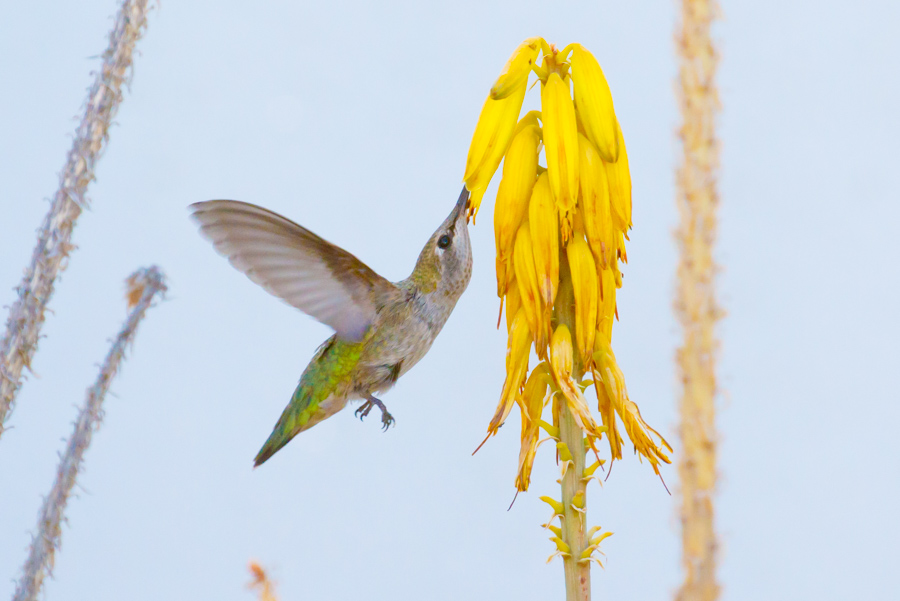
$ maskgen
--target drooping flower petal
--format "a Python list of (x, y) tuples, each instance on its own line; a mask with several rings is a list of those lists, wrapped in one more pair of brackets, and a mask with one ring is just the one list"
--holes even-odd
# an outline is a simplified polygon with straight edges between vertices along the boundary
[[(615, 408), (612, 401), (609, 397), (602, 382), (602, 378), (594, 366), (594, 378), (595, 390), (598, 401), (598, 410), (601, 416), (602, 423), (607, 429), (607, 440), (610, 447), (610, 454), (613, 459), (622, 459), (622, 439), (617, 427)], [(598, 336), (603, 335), (599, 331)]]
[(516, 486), (519, 491), (527, 491), (529, 484), (534, 458), (538, 444), (540, 432), (540, 422), (544, 406), (548, 398), (549, 383), (551, 378), (546, 362), (542, 362), (534, 368), (525, 385), (524, 390), (519, 399), (522, 416), (522, 425), (521, 446), (519, 460), (519, 469), (516, 480)]
[[(671, 463), (663, 448), (671, 452), (672, 448), (662, 436), (644, 421), (636, 404), (629, 399), (624, 377), (609, 343), (601, 336), (596, 336), (595, 341), (594, 364), (594, 378), (602, 415), (606, 403), (610, 403), (622, 421), (629, 438), (638, 453), (649, 461), (655, 473), (659, 474), (658, 462)], [(600, 399), (601, 387), (606, 398)], [(611, 451), (614, 443), (610, 437)], [(654, 441), (653, 436), (658, 438), (659, 442)]]
[(489, 435), (494, 435), (507, 417), (525, 380), (527, 373), (529, 355), (532, 339), (525, 316), (524, 311), (520, 310), (514, 319), (512, 327), (509, 333), (506, 366), (507, 375), (502, 389), (500, 401), (488, 429)]
[(599, 437), (603, 433), (598, 428), (580, 388), (571, 377), (574, 366), (574, 360), (572, 340), (568, 327), (563, 324), (557, 327), (552, 337), (550, 347), (550, 365), (553, 378), (565, 399), (567, 405), (579, 427), (587, 433)]

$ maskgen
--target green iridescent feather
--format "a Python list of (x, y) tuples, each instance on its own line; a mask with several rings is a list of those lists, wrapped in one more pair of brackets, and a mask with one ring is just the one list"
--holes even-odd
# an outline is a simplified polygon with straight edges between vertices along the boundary
[(329, 416), (322, 411), (321, 403), (329, 397), (340, 383), (346, 382), (358, 362), (364, 347), (364, 342), (354, 343), (344, 341), (333, 336), (322, 345), (304, 372), (289, 404), (285, 409), (269, 437), (254, 460), (255, 467), (260, 465), (291, 440), (295, 435)]

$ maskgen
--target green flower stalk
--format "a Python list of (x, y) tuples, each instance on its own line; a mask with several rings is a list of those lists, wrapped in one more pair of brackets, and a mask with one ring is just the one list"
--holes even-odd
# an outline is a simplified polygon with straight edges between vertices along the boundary
[[(514, 51), (485, 102), (469, 149), (464, 180), (472, 195), (468, 210), (474, 218), (492, 177), (504, 161), (495, 209), (498, 295), (505, 310), (508, 335), (505, 379), (499, 404), (488, 428), (488, 438), (496, 434), (516, 403), (522, 414), (521, 450), (515, 484), (518, 492), (527, 490), (541, 429), (555, 442), (560, 470), (561, 500), (542, 497), (554, 510), (546, 527), (553, 533), (554, 555), (563, 558), (568, 601), (590, 599), (590, 562), (599, 562), (599, 545), (610, 533), (586, 526), (587, 484), (602, 465), (598, 448), (605, 435), (613, 460), (623, 458), (620, 422), (639, 455), (648, 460), (657, 475), (659, 462), (669, 463), (669, 444), (643, 420), (636, 404), (629, 398), (623, 376), (611, 347), (612, 328), (616, 315), (616, 291), (622, 284), (620, 264), (627, 261), (625, 245), (631, 225), (631, 184), (626, 147), (605, 76), (595, 57), (580, 44), (571, 44), (560, 51), (541, 38), (529, 38)], [(541, 109), (519, 117), (531, 72), (540, 84)], [(593, 385), (599, 417), (595, 418), (584, 392)], [(532, 352), (540, 362), (529, 371)]]

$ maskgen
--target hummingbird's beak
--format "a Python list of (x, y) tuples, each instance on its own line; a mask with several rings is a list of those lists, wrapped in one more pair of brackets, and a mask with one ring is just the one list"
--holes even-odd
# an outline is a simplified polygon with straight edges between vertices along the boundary
[(456, 205), (453, 212), (453, 222), (458, 221), (461, 216), (467, 213), (468, 203), (470, 196), (469, 192), (465, 185), (464, 185)]

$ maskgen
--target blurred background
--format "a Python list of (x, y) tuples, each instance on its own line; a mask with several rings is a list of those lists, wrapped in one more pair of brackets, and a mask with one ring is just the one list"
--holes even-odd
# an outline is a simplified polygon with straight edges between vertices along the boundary
[[(169, 299), (149, 313), (113, 390), (68, 516), (48, 599), (250, 599), (246, 566), (252, 557), (270, 569), (282, 599), (562, 599), (562, 563), (543, 564), (553, 547), (540, 527), (551, 511), (537, 497), (559, 493), (551, 451), (539, 452), (531, 489), (510, 510), (518, 455), (518, 415), (475, 456), (504, 380), (505, 333), (496, 331), (492, 202), (486, 201), (471, 232), (476, 260), (472, 283), (428, 356), (384, 397), (398, 424), (384, 435), (375, 417), (362, 424), (348, 410), (303, 434), (257, 471), (250, 467), (317, 345), (331, 334), (325, 326), (268, 296), (216, 255), (187, 218), (188, 203), (225, 197), (253, 202), (283, 214), (353, 253), (390, 280), (406, 278), (422, 245), (452, 207), (460, 188), (466, 152), (484, 96), (515, 46), (529, 35), (587, 45), (604, 65), (628, 146), (634, 186), (634, 223), (613, 345), (644, 418), (677, 447), (674, 351), (680, 336), (674, 315), (676, 114), (675, 2), (190, 2), (165, 2), (152, 13), (124, 102), (74, 237), (79, 247), (54, 296), (40, 348), (0, 445), (0, 598), (11, 594), (61, 450), (84, 394), (125, 315), (123, 279), (137, 267), (157, 263), (169, 275)], [(900, 493), (898, 470), (897, 338), (900, 106), (900, 5), (894, 2), (768, 2), (723, 2), (724, 20), (719, 23), (722, 158), (719, 299), (729, 315), (720, 324), (720, 490), (717, 507), (723, 599), (896, 599)], [(11, 304), (51, 197), (117, 6), (112, 0), (65, 3), (36, 0), (3, 5), (0, 26), (3, 132), (0, 151), (0, 305)], [(680, 583), (680, 547), (675, 502), (647, 465), (628, 455), (602, 487), (589, 486), (588, 520), (616, 533), (604, 543), (606, 570), (593, 570), (597, 599), (667, 599)], [(679, 487), (674, 466), (662, 471), (672, 492)]]

